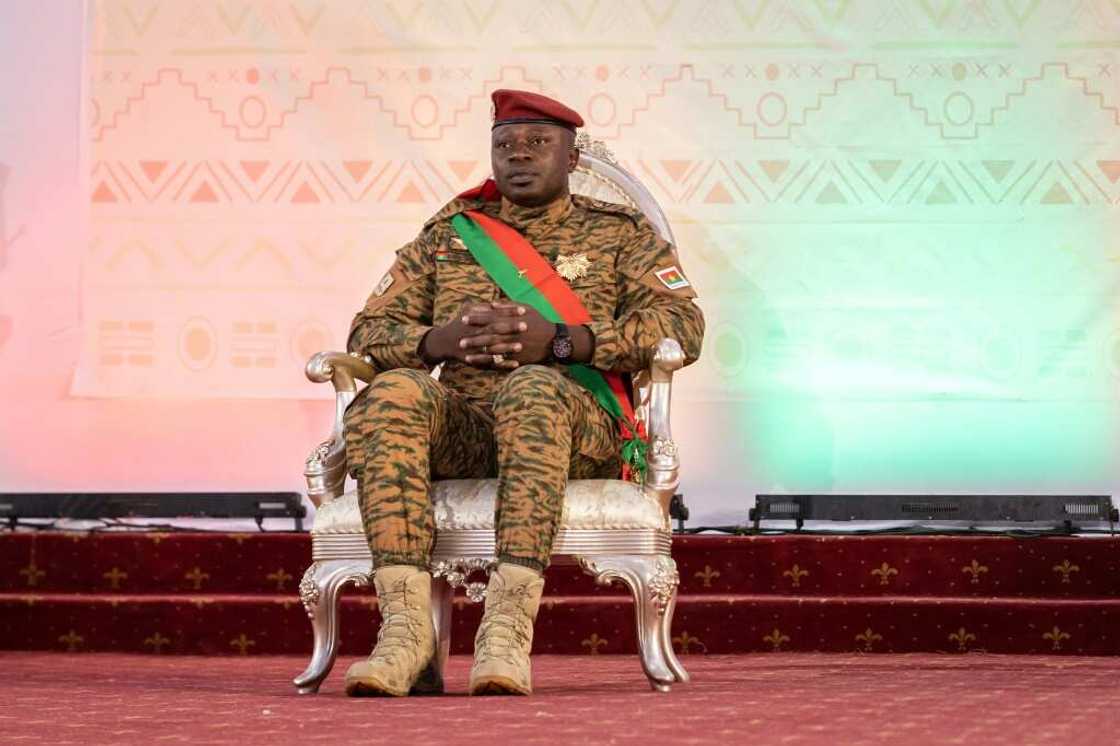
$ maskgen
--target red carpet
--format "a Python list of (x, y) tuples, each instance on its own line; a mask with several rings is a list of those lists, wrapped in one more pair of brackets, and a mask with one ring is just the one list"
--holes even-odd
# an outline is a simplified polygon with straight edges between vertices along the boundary
[(1112, 658), (969, 655), (758, 654), (739, 656), (689, 656), (686, 660), (695, 680), (666, 695), (650, 692), (633, 656), (537, 657), (535, 665), (536, 694), (529, 698), (470, 698), (462, 696), (470, 659), (453, 657), (449, 672), (450, 696), (393, 700), (347, 699), (341, 693), (339, 677), (330, 678), (318, 696), (297, 696), (287, 680), (304, 666), (302, 657), (221, 657), (5, 653), (0, 688), (0, 731), (5, 744), (139, 744), (187, 742), (193, 744), (480, 744), (776, 744), (857, 746), (861, 744), (968, 744), (1002, 746), (1115, 744), (1120, 730), (1120, 661)]
[[(1064, 654), (1120, 654), (1120, 538), (1013, 539), (1004, 537), (794, 536), (746, 537), (683, 536), (673, 544), (683, 583), (673, 634), (682, 653), (738, 653), (763, 651), (1051, 653)], [(294, 591), (310, 557), (307, 534), (11, 533), (0, 536), (0, 649), (229, 654), (308, 654), (311, 631)], [(635, 651), (631, 602), (621, 589), (602, 589), (573, 567), (550, 569), (534, 651), (549, 654), (627, 653)], [(375, 632), (372, 596), (353, 592), (343, 600), (343, 655), (368, 652)], [(453, 652), (468, 653), (480, 609), (464, 601), (454, 617)]]

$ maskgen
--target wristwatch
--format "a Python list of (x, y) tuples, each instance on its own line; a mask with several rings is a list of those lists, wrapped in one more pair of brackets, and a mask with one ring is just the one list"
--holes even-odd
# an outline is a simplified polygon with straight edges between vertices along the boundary
[(566, 324), (560, 323), (556, 323), (556, 332), (552, 342), (552, 357), (555, 362), (565, 364), (570, 362), (573, 351), (573, 346), (569, 330)]

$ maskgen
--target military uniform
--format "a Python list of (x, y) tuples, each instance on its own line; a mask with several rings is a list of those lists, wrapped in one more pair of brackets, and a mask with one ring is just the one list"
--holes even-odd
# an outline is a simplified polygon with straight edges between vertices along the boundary
[(618, 427), (587, 391), (569, 377), (565, 365), (527, 365), (513, 370), (481, 369), (452, 361), (444, 365), (438, 382), (430, 377), (417, 349), (429, 329), (451, 322), (467, 301), (499, 301), (505, 297), (458, 238), (450, 223), (452, 215), (475, 209), (515, 227), (551, 264), (573, 260), (584, 269), (568, 283), (590, 313), (595, 343), (592, 367), (631, 373), (648, 367), (653, 345), (664, 336), (678, 340), (689, 364), (699, 356), (704, 323), (672, 250), (638, 210), (573, 195), (536, 209), (507, 202), (455, 199), (426, 222), (419, 236), (399, 250), (395, 262), (350, 327), (349, 350), (370, 356), (380, 373), (346, 414), (347, 453), (352, 475), (359, 481), (363, 519), (376, 566), (395, 564), (426, 566), (433, 541), (433, 520), (428, 497), (431, 478), (500, 478), (496, 521), (499, 559), (541, 570), (547, 565), (568, 478), (615, 478), (620, 472)]

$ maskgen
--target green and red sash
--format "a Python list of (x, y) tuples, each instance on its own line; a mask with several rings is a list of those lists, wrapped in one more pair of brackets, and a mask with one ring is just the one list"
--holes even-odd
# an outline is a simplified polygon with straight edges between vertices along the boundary
[[(593, 319), (574, 291), (527, 239), (505, 223), (474, 210), (454, 215), (450, 222), (469, 251), (497, 285), (511, 300), (533, 308), (549, 321), (574, 325), (587, 324)], [(619, 373), (604, 372), (584, 364), (573, 364), (568, 367), (573, 378), (593, 395), (599, 405), (617, 421), (624, 441), (622, 449), (623, 478), (643, 481), (646, 467), (646, 445), (641, 426), (636, 420), (624, 379)]]

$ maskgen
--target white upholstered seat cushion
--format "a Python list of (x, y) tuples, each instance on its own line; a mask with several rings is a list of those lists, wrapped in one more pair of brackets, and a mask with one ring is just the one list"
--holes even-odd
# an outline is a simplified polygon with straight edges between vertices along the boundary
[[(574, 480), (568, 483), (560, 528), (571, 530), (612, 530), (669, 529), (668, 520), (655, 498), (643, 492), (638, 485), (619, 480)], [(433, 506), (437, 531), (458, 530), (493, 530), (497, 479), (476, 480), (441, 480), (433, 483)], [(350, 490), (340, 497), (320, 506), (314, 520), (313, 534), (363, 533), (356, 491)]]

